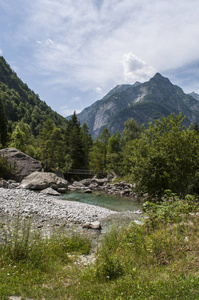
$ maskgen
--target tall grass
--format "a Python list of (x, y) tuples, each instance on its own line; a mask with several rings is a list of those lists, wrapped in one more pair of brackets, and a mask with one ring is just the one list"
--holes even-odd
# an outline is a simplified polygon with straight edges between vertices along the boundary
[(69, 262), (68, 253), (73, 252), (77, 252), (81, 253), (88, 254), (90, 249), (91, 244), (89, 240), (77, 233), (73, 233), (67, 236), (65, 232), (51, 233), (50, 237), (46, 237), (41, 230), (32, 229), (31, 223), (32, 225), (31, 218), (22, 219), (21, 221), (19, 214), (12, 222), (5, 224), (1, 222), (1, 241), (0, 250), (1, 264), (3, 264), (10, 260), (13, 263), (21, 262), (30, 266), (33, 268), (38, 268), (47, 270), (54, 265), (54, 260), (59, 259), (64, 263)]
[(94, 267), (87, 272), (84, 278), (88, 281), (93, 280), (89, 276), (89, 272), (95, 275), (95, 283), (87, 293), (85, 287), (79, 291), (77, 298), (84, 299), (199, 299), (199, 262), (198, 258), (199, 240), (199, 217), (196, 215), (190, 215), (190, 211), (194, 211), (198, 210), (198, 203), (192, 198), (188, 197), (186, 201), (176, 198), (158, 205), (154, 205), (148, 212), (148, 218), (143, 220), (144, 224), (138, 226), (133, 222), (126, 228), (117, 230), (115, 226), (105, 237), (99, 249)]
[[(67, 236), (61, 232), (52, 235), (48, 238), (44, 238), (40, 232), (31, 229), (31, 220), (15, 223), (14, 231), (2, 225), (1, 229), (6, 231), (1, 243), (0, 254), (0, 299), (8, 299), (8, 295), (17, 295), (34, 299), (79, 299), (83, 300), (114, 299), (120, 300), (125, 299), (199, 299), (199, 260), (198, 256), (199, 242), (199, 217), (195, 212), (199, 209), (197, 200), (189, 197), (184, 201), (173, 196), (173, 198), (158, 205), (147, 207), (147, 218), (143, 218), (143, 225), (137, 225), (132, 221), (128, 226), (118, 229), (115, 224), (109, 233), (105, 234), (103, 239), (97, 250), (95, 262), (85, 266), (80, 259), (80, 254), (88, 254), (91, 246), (90, 242), (82, 236), (75, 234)], [(72, 257), (69, 253), (76, 254)]]

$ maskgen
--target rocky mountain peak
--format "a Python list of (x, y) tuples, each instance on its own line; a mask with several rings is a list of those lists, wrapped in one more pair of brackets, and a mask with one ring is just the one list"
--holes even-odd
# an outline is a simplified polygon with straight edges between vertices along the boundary
[(153, 82), (161, 84), (159, 83), (170, 84), (172, 85), (172, 84), (168, 78), (164, 77), (159, 73), (157, 73), (154, 75), (155, 76), (151, 78), (149, 82)]
[(116, 133), (117, 129), (122, 133), (124, 129), (124, 122), (131, 118), (142, 124), (146, 125), (150, 122), (158, 118), (169, 115), (172, 113), (179, 114), (180, 112), (186, 117), (185, 121), (186, 125), (197, 122), (199, 123), (199, 101), (195, 99), (192, 95), (185, 94), (181, 88), (172, 84), (168, 78), (163, 77), (160, 73), (156, 73), (149, 81), (142, 83), (136, 82), (132, 85), (128, 84), (117, 86), (113, 89), (103, 98), (81, 112), (78, 116), (79, 119), (82, 124), (86, 122), (94, 139), (99, 136), (106, 126), (111, 134)]

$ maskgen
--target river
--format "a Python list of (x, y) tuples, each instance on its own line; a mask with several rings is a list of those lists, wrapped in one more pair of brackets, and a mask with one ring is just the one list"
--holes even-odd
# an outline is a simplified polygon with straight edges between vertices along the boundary
[(142, 210), (142, 204), (136, 199), (128, 197), (122, 197), (114, 195), (108, 195), (104, 193), (100, 192), (93, 192), (90, 194), (85, 193), (82, 191), (71, 191), (73, 192), (68, 192), (65, 194), (63, 194), (61, 198), (64, 200), (75, 201), (79, 202), (98, 206), (103, 207), (119, 212), (133, 211)]

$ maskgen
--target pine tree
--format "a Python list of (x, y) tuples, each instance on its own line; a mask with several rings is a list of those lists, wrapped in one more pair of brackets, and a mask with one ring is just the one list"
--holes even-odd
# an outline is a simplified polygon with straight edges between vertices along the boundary
[(88, 167), (89, 169), (89, 153), (91, 148), (93, 144), (93, 141), (91, 135), (89, 131), (89, 129), (86, 123), (83, 123), (81, 130), (82, 130), (82, 140), (84, 156), (83, 159), (83, 167), (87, 169)]
[(66, 154), (69, 154), (73, 162), (72, 167), (74, 169), (76, 169), (83, 168), (84, 154), (83, 144), (82, 139), (82, 132), (81, 128), (80, 123), (75, 112), (74, 113), (72, 117), (69, 121), (65, 132), (65, 140), (66, 150)]
[(6, 116), (4, 107), (3, 102), (3, 97), (1, 91), (0, 93), (0, 144), (4, 147), (6, 144), (8, 138), (7, 129), (7, 118)]

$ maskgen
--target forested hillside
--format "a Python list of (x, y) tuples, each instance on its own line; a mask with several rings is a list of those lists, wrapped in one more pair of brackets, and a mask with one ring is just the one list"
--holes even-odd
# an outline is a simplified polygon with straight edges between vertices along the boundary
[[(80, 125), (75, 113), (69, 122), (63, 117), (51, 109), (45, 102), (40, 100), (39, 96), (32, 91), (28, 86), (19, 79), (17, 75), (10, 67), (3, 57), (0, 57), (0, 147), (13, 147), (18, 149), (33, 157), (42, 161), (44, 167), (46, 171), (54, 170), (58, 168), (64, 172), (68, 169), (73, 168), (89, 168), (88, 155), (89, 150), (92, 144), (92, 140), (88, 128), (86, 124)], [(1, 175), (1, 169), (4, 170), (3, 166), (5, 162), (0, 161), (0, 177)]]
[(56, 126), (63, 125), (67, 123), (66, 119), (57, 113), (52, 110), (45, 102), (40, 100), (39, 96), (32, 91), (28, 86), (19, 79), (17, 75), (10, 67), (4, 58), (0, 56), (0, 93), (2, 101), (3, 101), (6, 114), (8, 121), (8, 127), (9, 131), (14, 128), (17, 122), (22, 121), (29, 124), (31, 131), (34, 136), (38, 135), (45, 121), (49, 118), (53, 121)]

